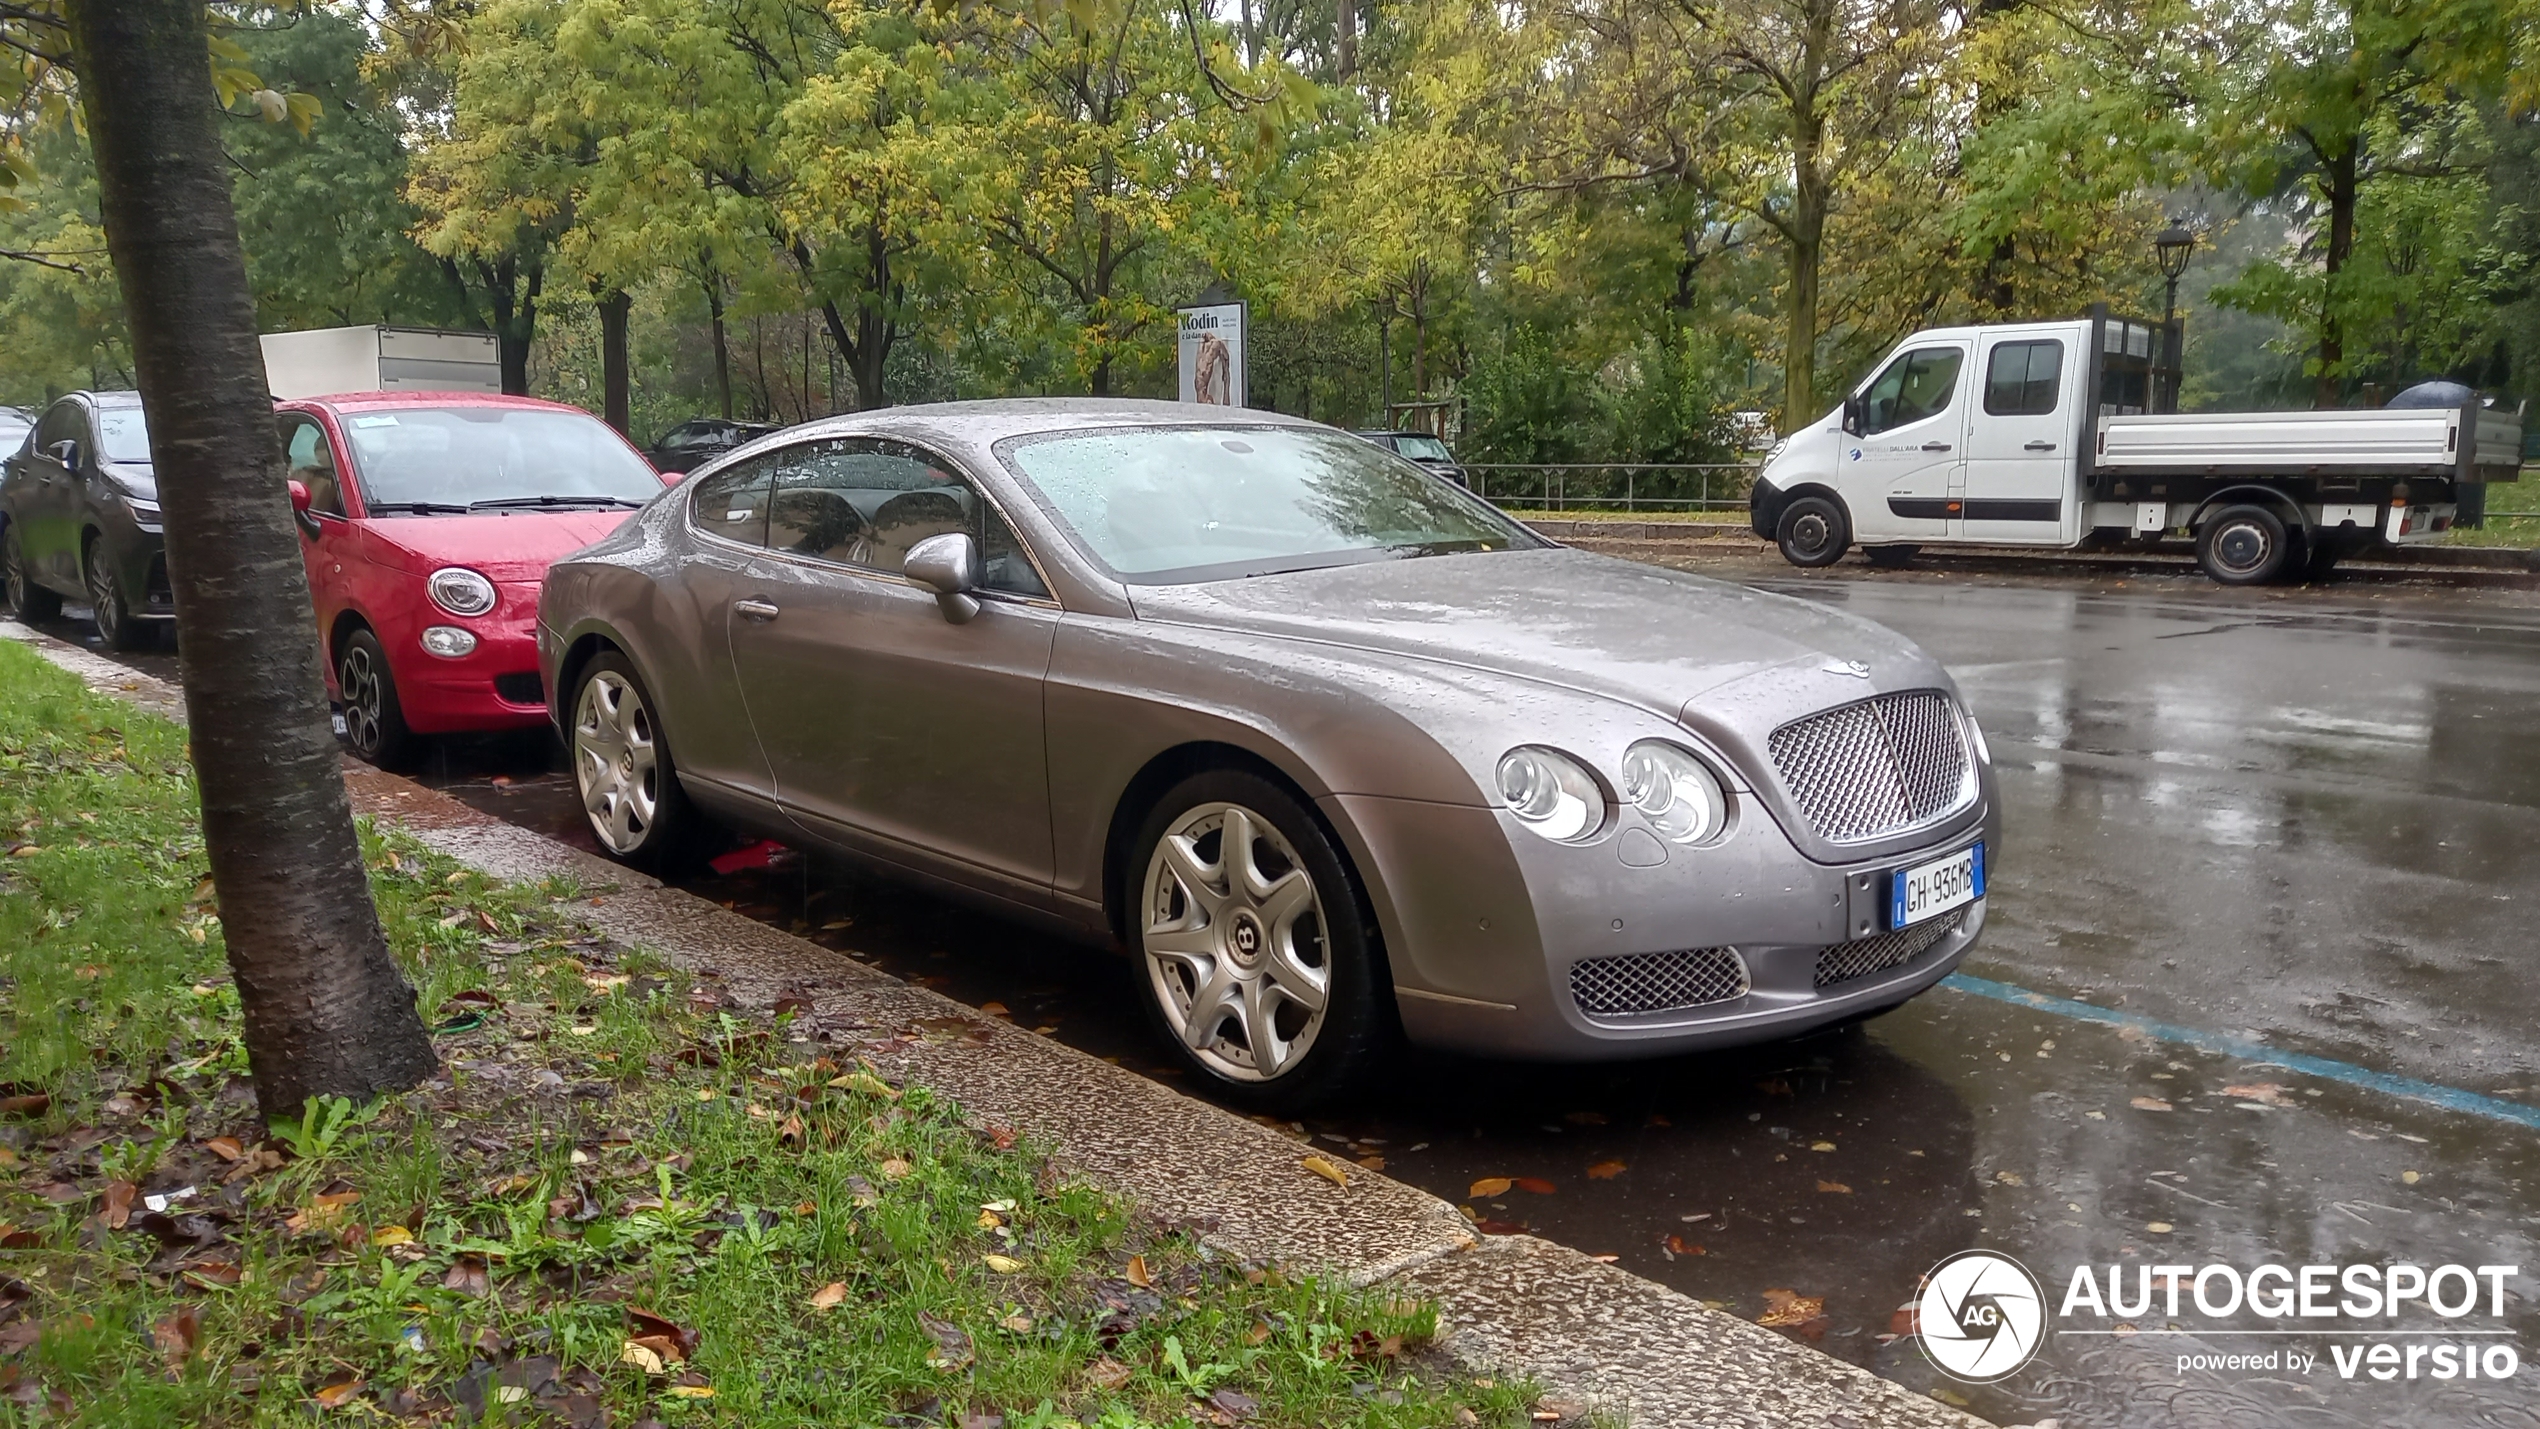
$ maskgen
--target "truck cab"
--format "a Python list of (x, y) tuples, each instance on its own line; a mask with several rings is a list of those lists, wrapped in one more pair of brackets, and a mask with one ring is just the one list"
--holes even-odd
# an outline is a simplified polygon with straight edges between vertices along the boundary
[(1799, 566), (1831, 565), (1858, 543), (1875, 562), (1899, 562), (1927, 544), (2071, 549), (2092, 541), (2194, 537), (2200, 566), (2223, 584), (2252, 584), (2292, 574), (2320, 574), (2337, 558), (2376, 545), (2432, 539), (2450, 527), (2459, 482), (2514, 480), (2519, 468), (2520, 420), (2471, 400), (2458, 409), (2176, 414), (2177, 329), (2096, 310), (2081, 320), (1928, 329), (1903, 340), (1837, 409), (1787, 437), (1759, 473), (1750, 503), (1753, 528)]

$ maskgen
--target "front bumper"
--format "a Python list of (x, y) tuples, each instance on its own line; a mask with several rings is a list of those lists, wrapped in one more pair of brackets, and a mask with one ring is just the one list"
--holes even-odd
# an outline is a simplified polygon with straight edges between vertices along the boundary
[[(524, 728), (548, 724), (548, 711), (540, 675), (535, 620), (539, 587), (533, 584), (502, 584), (495, 610), (479, 618), (452, 617), (423, 601), (393, 626), (380, 629), (406, 722), (416, 733), (435, 734)], [(420, 644), (423, 630), (435, 625), (460, 627), (477, 636), (477, 647), (468, 654), (453, 658), (431, 654)]]
[[(1851, 864), (1811, 862), (1749, 799), (1734, 834), (1710, 849), (1668, 849), (1665, 863), (1642, 867), (1655, 840), (1628, 840), (1629, 822), (1583, 847), (1555, 845), (1523, 830), (1497, 810), (1341, 795), (1339, 810), (1377, 869), (1378, 899), (1405, 1033), (1419, 1045), (1487, 1055), (1569, 1060), (1643, 1057), (1785, 1037), (1894, 1006), (1944, 978), (1978, 941), (1986, 917), (1983, 899), (1914, 931), (1935, 937), (1907, 939), (1902, 961), (1885, 961), (1887, 874), (1986, 841), (1988, 864), (1997, 861), (1999, 818), (1989, 778), (1980, 801), (1916, 847)], [(1574, 989), (1573, 968), (1650, 967), (1639, 955), (1689, 954), (1696, 950), (1734, 953), (1745, 988), (1718, 1000), (1648, 1012), (1589, 1012)]]
[(1750, 495), (1750, 528), (1760, 539), (1776, 540), (1781, 513), (1789, 499), (1787, 494), (1759, 475), (1752, 483)]

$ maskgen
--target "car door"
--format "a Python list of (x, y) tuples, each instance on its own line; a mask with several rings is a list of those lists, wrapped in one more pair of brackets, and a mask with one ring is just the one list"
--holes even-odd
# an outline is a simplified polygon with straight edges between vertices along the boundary
[(76, 442), (81, 464), (92, 459), (93, 438), (84, 408), (76, 398), (63, 398), (47, 410), (38, 425), (26, 460), (24, 489), (20, 497), (21, 539), (28, 569), (47, 586), (66, 591), (82, 590), (77, 547), (81, 474), (76, 464), (66, 465), (54, 453), (59, 442)]
[(660, 624), (692, 633), (647, 652), (649, 672), (657, 683), (684, 784), (703, 782), (740, 796), (752, 807), (774, 803), (774, 783), (733, 669), (734, 604), (753, 595), (765, 583), (767, 510), (775, 463), (766, 456), (728, 465), (698, 481), (685, 495), (686, 539), (676, 584), (664, 587), (659, 596), (675, 610)]
[(1895, 355), (1861, 392), (1859, 430), (1848, 434), (1840, 463), (1857, 539), (1869, 543), (1943, 538), (1951, 533), (1953, 489), (1957, 483), (1964, 432), (1963, 374), (1968, 344), (1954, 339), (1921, 343)]
[[(351, 555), (344, 500), (344, 486), (331, 440), (319, 421), (305, 413), (283, 413), (277, 418), (288, 480), (300, 482), (310, 492), (307, 512), (296, 522), (318, 630), (323, 640), (345, 605), (345, 562)], [(325, 652), (331, 667), (335, 652)]]
[(2082, 355), (2060, 336), (2014, 333), (1986, 334), (1978, 348), (1980, 390), (1969, 412), (1960, 533), (1968, 539), (2009, 544), (2071, 544), (2079, 530), (2078, 497), (2070, 477), (2076, 431), (2077, 375), (2070, 370)]
[[(805, 442), (776, 451), (766, 548), (733, 608), (732, 647), (738, 684), (787, 812), (815, 837), (982, 886), (1021, 885), (1045, 895), (1052, 869), (1042, 702), (1059, 610), (993, 504), (950, 462), (907, 444), (867, 437)], [(980, 543), (985, 584), (979, 616), (959, 625), (946, 620), (934, 595), (900, 574), (909, 547), (931, 535), (964, 531)]]

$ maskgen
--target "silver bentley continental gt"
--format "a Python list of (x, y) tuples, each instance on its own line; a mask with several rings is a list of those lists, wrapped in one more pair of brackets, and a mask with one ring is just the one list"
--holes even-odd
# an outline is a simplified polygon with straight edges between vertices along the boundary
[(1233, 1099), (1293, 1108), (1348, 1086), (1392, 1040), (1516, 1058), (1613, 1059), (1777, 1037), (1887, 1011), (1946, 976), (1978, 937), (2000, 813), (1986, 743), (1942, 666), (1890, 630), (1814, 604), (1557, 546), (1403, 458), (1332, 428), (1279, 415), (1137, 401), (1033, 399), (887, 409), (795, 427), (722, 456), (547, 576), (539, 615), (542, 671), (595, 835), (620, 860), (659, 866), (714, 824), (821, 850), (1131, 953), (1158, 1032)]

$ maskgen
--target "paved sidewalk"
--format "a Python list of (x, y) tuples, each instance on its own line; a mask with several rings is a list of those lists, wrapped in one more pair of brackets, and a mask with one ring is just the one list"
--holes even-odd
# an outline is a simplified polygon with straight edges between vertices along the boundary
[[(1477, 1372), (1533, 1376), (1568, 1419), (1640, 1426), (1823, 1426), (1827, 1429), (1969, 1429), (1982, 1421), (1676, 1292), (1533, 1236), (1479, 1237), (1451, 1204), (1345, 1162), (1346, 1188), (1304, 1167), (1306, 1148), (1286, 1135), (556, 841), (495, 819), (440, 793), (348, 761), (346, 777), (356, 811), (397, 826), (439, 851), (498, 878), (572, 880), (581, 896), (558, 909), (613, 943), (644, 946), (718, 982), (736, 1004), (763, 1009), (788, 996), (807, 1003), (796, 1024), (818, 1039), (854, 1046), (892, 1078), (918, 1081), (949, 1095), (980, 1122), (1004, 1126), (1053, 1147), (1060, 1164), (1240, 1258), (1391, 1286), (1440, 1304), (1443, 1346)], [(182, 721), (181, 690), (14, 623), (0, 621), (0, 636), (28, 644), (102, 693)]]

